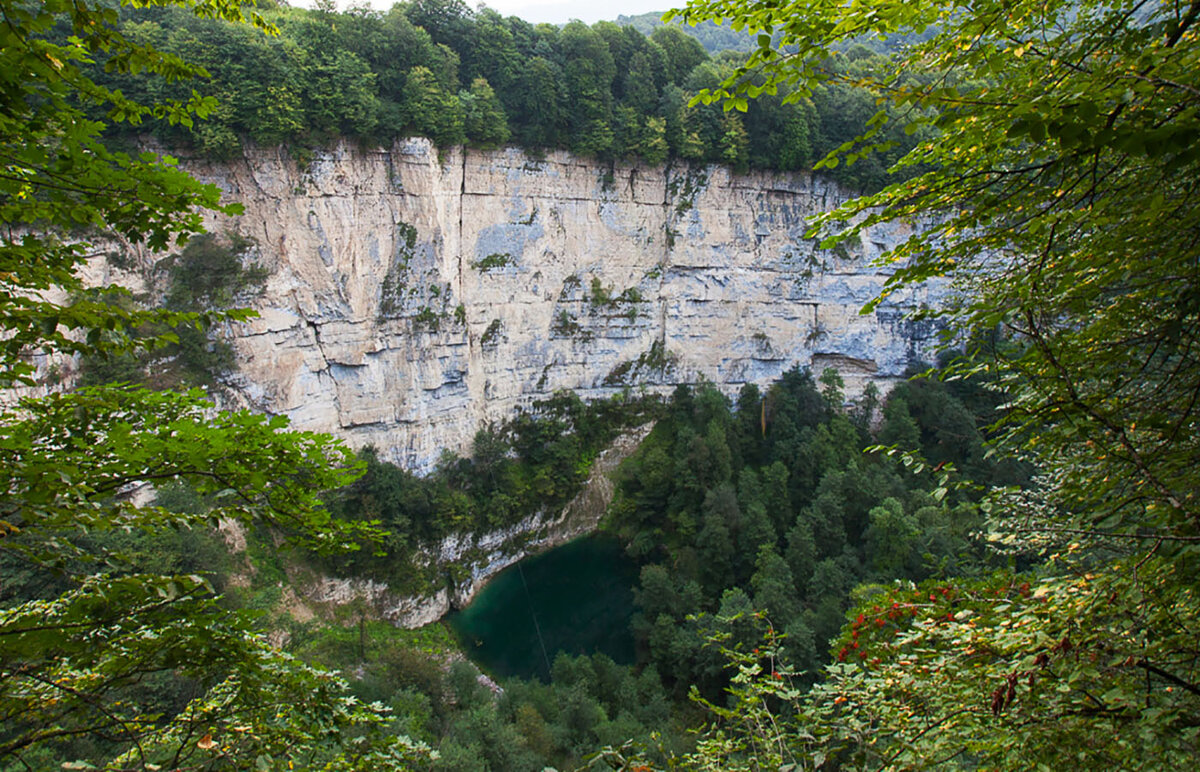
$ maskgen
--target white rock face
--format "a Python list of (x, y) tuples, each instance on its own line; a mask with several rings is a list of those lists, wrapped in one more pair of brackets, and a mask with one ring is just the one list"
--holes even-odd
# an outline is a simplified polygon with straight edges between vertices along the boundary
[(254, 302), (262, 318), (229, 329), (242, 369), (234, 388), (248, 406), (289, 416), (297, 428), (333, 432), (357, 447), (373, 444), (383, 457), (420, 472), (430, 469), (443, 449), (465, 451), (478, 427), (510, 417), (516, 408), (560, 389), (573, 389), (586, 399), (610, 394), (627, 385), (664, 389), (703, 378), (732, 391), (745, 382), (767, 383), (792, 366), (838, 367), (853, 393), (870, 380), (892, 381), (933, 343), (933, 328), (904, 321), (906, 311), (937, 298), (897, 294), (871, 316), (859, 316), (859, 307), (877, 293), (888, 276), (868, 263), (910, 231), (876, 229), (848, 250), (824, 251), (802, 235), (810, 218), (843, 202), (846, 194), (825, 180), (804, 174), (733, 174), (721, 167), (687, 169), (603, 164), (556, 151), (539, 160), (517, 150), (437, 152), (427, 141), (414, 138), (385, 151), (338, 146), (299, 168), (282, 149), (252, 150), (236, 163), (184, 162), (186, 168), (245, 206), (244, 216), (210, 223), (215, 230), (234, 229), (257, 241), (260, 262), (272, 272), (263, 295)]

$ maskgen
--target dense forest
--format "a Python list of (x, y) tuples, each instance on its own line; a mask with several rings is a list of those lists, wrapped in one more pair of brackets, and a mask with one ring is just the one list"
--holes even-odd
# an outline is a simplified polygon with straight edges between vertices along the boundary
[[(806, 689), (827, 662), (847, 655), (829, 650), (844, 623), (855, 586), (985, 575), (1007, 566), (1008, 560), (986, 549), (978, 536), (983, 523), (974, 505), (979, 492), (938, 492), (939, 475), (912, 467), (911, 458), (924, 458), (929, 469), (953, 465), (992, 485), (1027, 484), (1029, 468), (985, 458), (986, 430), (1002, 397), (978, 383), (919, 378), (900, 385), (883, 401), (871, 392), (848, 406), (837, 374), (828, 369), (818, 381), (797, 368), (764, 391), (747, 385), (733, 403), (711, 385), (680, 386), (658, 412), (654, 431), (618, 473), (618, 496), (603, 527), (619, 535), (642, 567), (632, 627), (639, 651), (635, 665), (618, 665), (605, 655), (555, 657), (549, 681), (502, 679), (499, 699), (476, 680), (477, 670), (462, 662), (445, 672), (429, 654), (381, 651), (362, 660), (347, 636), (342, 647), (316, 648), (336, 667), (362, 663), (371, 675), (354, 687), (365, 697), (384, 699), (410, 717), (410, 732), (442, 752), (435, 769), (575, 768), (603, 746), (662, 743), (657, 759), (695, 747), (687, 729), (701, 718), (690, 692), (720, 703), (731, 675), (717, 641), (749, 651), (772, 623), (785, 635), (779, 655), (800, 673), (795, 686)], [(378, 500), (383, 523), (421, 520), (420, 509), (398, 497), (380, 495), (400, 471), (373, 460), (371, 472), (347, 491), (342, 507)], [(483, 485), (492, 474), (479, 457), (479, 445), (495, 442), (481, 434), (474, 457), (448, 464), (460, 481)], [(883, 450), (865, 455), (864, 449), (879, 442), (913, 449), (909, 464)], [(533, 465), (526, 450), (509, 456), (509, 476), (522, 477)], [(582, 414), (614, 422), (623, 408), (602, 404)], [(557, 437), (557, 420), (550, 418), (541, 437)], [(409, 486), (430, 486), (437, 482), (410, 480)]]
[[(697, 0), (675, 17), (747, 30), (756, 45), (717, 59), (670, 25), (645, 36), (617, 25), (533, 27), (443, 1), (402, 4), (386, 14), (269, 8), (261, 16), (231, 0), (203, 0), (135, 10), (82, 0), (0, 1), (0, 382), (6, 387), (0, 432), (0, 761), (8, 769), (522, 769), (547, 764), (625, 769), (1193, 768), (1200, 754), (1200, 508), (1200, 340), (1200, 3), (985, 0), (938, 3), (787, 4)], [(343, 135), (377, 143), (406, 132), (485, 145), (508, 141), (480, 131), (503, 126), (522, 144), (613, 157), (698, 160), (804, 169), (814, 160), (869, 191), (810, 223), (827, 248), (883, 222), (913, 234), (883, 259), (888, 293), (949, 274), (959, 292), (938, 310), (949, 340), (970, 344), (923, 377), (847, 404), (835, 372), (790, 371), (777, 383), (728, 398), (706, 384), (680, 387), (665, 405), (623, 398), (589, 407), (568, 395), (480, 435), (471, 458), (446, 458), (437, 476), (419, 480), (323, 435), (290, 430), (282, 418), (219, 409), (191, 384), (213, 387), (229, 358), (202, 330), (249, 314), (232, 308), (262, 279), (237, 242), (204, 236), (202, 210), (236, 214), (237, 207), (151, 152), (128, 152), (128, 139), (148, 129), (219, 156), (244, 142), (288, 142), (295, 153)], [(556, 657), (548, 681), (486, 681), (438, 626), (408, 632), (371, 620), (360, 605), (303, 622), (288, 613), (291, 571), (335, 570), (396, 581), (421, 544), (458, 529), (489, 528), (572, 496), (596, 451), (623, 425), (658, 419), (645, 444), (621, 467), (607, 525), (641, 564), (633, 626), (638, 661), (623, 666), (602, 655)], [(139, 304), (125, 289), (87, 287), (84, 269), (104, 236), (168, 253), (162, 305)], [(54, 364), (76, 359), (90, 382), (49, 390)], [(482, 55), (512, 50), (537, 66), (509, 68)], [(818, 99), (845, 96), (846, 111), (823, 112)], [(896, 177), (870, 177), (904, 152)], [(625, 78), (644, 59), (647, 77)]]
[[(871, 392), (847, 406), (835, 371), (827, 370), (819, 381), (795, 369), (764, 391), (747, 385), (733, 403), (710, 385), (679, 387), (667, 401), (617, 399), (585, 406), (568, 393), (477, 437), (471, 456), (445, 459), (434, 475), (420, 479), (364, 451), (365, 475), (329, 497), (334, 515), (351, 521), (372, 520), (387, 531), (380, 543), (328, 562), (315, 553), (274, 552), (270, 531), (251, 532), (246, 551), (234, 556), (215, 533), (206, 529), (94, 536), (86, 549), (122, 555), (128, 571), (204, 572), (227, 609), (258, 609), (286, 636), (288, 650), (310, 662), (355, 673), (348, 686), (357, 698), (390, 706), (399, 718), (396, 730), (439, 751), (427, 768), (441, 770), (576, 768), (606, 745), (655, 744), (658, 761), (695, 748), (689, 729), (703, 718), (688, 692), (719, 702), (730, 681), (725, 658), (713, 640), (750, 649), (771, 623), (786, 634), (780, 657), (805, 674), (795, 683), (805, 689), (832, 657), (829, 646), (840, 630), (855, 587), (863, 583), (979, 575), (997, 565), (976, 536), (981, 524), (970, 493), (954, 492), (943, 506), (936, 474), (916, 472), (886, 452), (862, 454), (874, 442), (901, 444), (937, 465), (957, 464), (992, 482), (1025, 483), (1026, 468), (1000, 466), (984, 457), (985, 426), (993, 420), (999, 396), (978, 385), (921, 378), (899, 385), (884, 402)], [(549, 680), (502, 679), (497, 697), (440, 624), (410, 633), (364, 617), (362, 609), (346, 608), (341, 618), (300, 622), (281, 610), (281, 588), (305, 565), (335, 575), (384, 579), (399, 591), (426, 591), (455, 580), (454, 573), (421, 577), (412, 556), (452, 533), (493, 531), (547, 507), (556, 509), (577, 490), (589, 460), (622, 426), (657, 420), (652, 434), (620, 469), (616, 501), (604, 526), (619, 535), (642, 567), (632, 629), (639, 651), (635, 664), (617, 664), (606, 656), (554, 656)], [(194, 682), (165, 671), (146, 684), (121, 691), (122, 699), (149, 709), (176, 711), (196, 695)], [(4, 554), (5, 599), (52, 597), (68, 587), (61, 578), (49, 584)], [(91, 738), (43, 747), (35, 758), (47, 763), (105, 757), (114, 745)], [(161, 489), (157, 503), (177, 512), (208, 512), (211, 502), (187, 485)]]
[[(810, 374), (794, 369), (763, 393), (750, 384), (739, 393), (735, 411), (713, 387), (677, 390), (668, 414), (621, 472), (620, 496), (611, 513), (613, 526), (643, 563), (637, 636), (649, 661), (684, 694), (692, 686), (717, 701), (728, 683), (723, 660), (709, 643), (695, 615), (705, 612), (723, 620), (761, 612), (785, 633), (784, 654), (798, 670), (815, 675), (826, 662), (830, 643), (842, 626), (851, 590), (859, 584), (963, 575), (983, 571), (989, 558), (976, 538), (982, 525), (967, 496), (938, 497), (933, 474), (913, 474), (897, 459), (881, 453), (863, 455), (865, 449), (879, 443), (913, 449), (932, 466), (954, 465), (989, 483), (1020, 484), (1028, 477), (1022, 469), (983, 458), (984, 427), (992, 421), (997, 395), (959, 383), (953, 388), (925, 378), (897, 386), (881, 407), (870, 392), (854, 408), (844, 411), (840, 380), (832, 369), (823, 373), (819, 391)], [(741, 629), (742, 645), (753, 646), (755, 630)]]
[[(639, 159), (655, 165), (672, 158), (690, 162), (723, 163), (738, 169), (807, 170), (831, 150), (858, 135), (876, 108), (873, 95), (853, 85), (856, 78), (885, 66), (887, 60), (862, 45), (830, 61), (843, 77), (791, 103), (787, 86), (752, 103), (745, 113), (689, 103), (698, 90), (714, 87), (745, 59), (745, 53), (711, 53), (676, 25), (659, 27), (649, 35), (611, 22), (532, 25), (485, 8), (474, 12), (459, 0), (417, 0), (381, 12), (358, 6), (341, 13), (328, 6), (311, 11), (284, 6), (263, 8), (264, 17), (280, 29), (276, 38), (170, 6), (127, 12), (127, 32), (133, 39), (203, 66), (210, 79), (166, 84), (95, 74), (96, 80), (140, 101), (189, 98), (193, 89), (218, 101), (206, 118), (190, 127), (163, 121), (152, 126), (169, 145), (189, 144), (216, 158), (237, 154), (244, 138), (260, 145), (286, 144), (296, 155), (341, 136), (386, 145), (398, 137), (425, 135), (442, 147), (463, 143), (489, 149), (512, 142), (534, 151), (562, 148), (603, 159)], [(886, 169), (916, 141), (898, 126), (887, 135), (896, 146), (877, 158), (830, 171), (836, 179), (858, 189), (877, 189), (887, 181)]]

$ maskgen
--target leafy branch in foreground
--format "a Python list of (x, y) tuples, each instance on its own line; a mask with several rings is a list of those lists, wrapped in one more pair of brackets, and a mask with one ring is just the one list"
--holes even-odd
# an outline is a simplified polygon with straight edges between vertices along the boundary
[[(376, 769), (430, 756), (428, 749), (390, 735), (384, 710), (352, 698), (341, 680), (295, 661), (266, 645), (250, 617), (222, 607), (202, 572), (152, 571), (122, 546), (126, 536), (203, 529), (225, 519), (256, 526), (307, 548), (332, 552), (379, 540), (373, 523), (341, 524), (327, 513), (317, 494), (348, 483), (360, 473), (348, 451), (329, 436), (286, 431), (285, 419), (218, 411), (197, 392), (183, 394), (107, 385), (33, 399), (12, 388), (0, 396), (0, 586), (0, 762), (8, 768), (99, 768), (115, 770), (250, 768)], [(177, 170), (172, 159), (111, 152), (100, 139), (105, 124), (86, 118), (87, 107), (131, 124), (151, 115), (186, 124), (213, 107), (200, 97), (144, 106), (87, 78), (85, 68), (97, 59), (110, 71), (151, 74), (170, 81), (204, 72), (124, 36), (115, 7), (86, 0), (47, 0), (37, 4), (0, 0), (0, 303), (0, 386), (34, 385), (48, 362), (158, 348), (179, 341), (172, 333), (140, 335), (189, 323), (247, 319), (248, 311), (204, 312), (138, 311), (105, 300), (123, 291), (111, 286), (86, 295), (81, 270), (95, 250), (89, 240), (121, 241), (159, 253), (201, 232), (202, 208), (234, 214), (238, 207), (219, 203), (218, 191)], [(174, 482), (187, 483), (212, 505), (207, 511), (178, 513), (145, 503), (148, 488)], [(162, 0), (204, 16), (244, 22), (242, 7), (231, 0)]]
[[(249, 616), (218, 606), (204, 576), (144, 574), (119, 550), (105, 548), (104, 534), (206, 528), (222, 519), (269, 527), (310, 549), (333, 553), (381, 538), (372, 524), (332, 520), (315, 494), (354, 480), (359, 470), (348, 451), (327, 436), (283, 431), (284, 420), (246, 413), (218, 413), (198, 395), (106, 387), (21, 401), (19, 412), (3, 414), (0, 454), (2, 557), (35, 572), (57, 575), (71, 589), (44, 600), (7, 597), (0, 618), (0, 754), (19, 757), (27, 747), (89, 735), (124, 755), (112, 768), (137, 768), (164, 761), (163, 754), (200, 754), (208, 759), (236, 757), (225, 739), (215, 748), (187, 748), (202, 736), (217, 736), (244, 725), (255, 729), (238, 740), (298, 752), (303, 728), (330, 710), (329, 728), (382, 720), (346, 695), (334, 697), (340, 682), (282, 658), (262, 643)], [(213, 505), (204, 513), (173, 512), (133, 502), (142, 484), (184, 480)], [(177, 713), (144, 683), (155, 676), (199, 684), (200, 695)], [(269, 721), (254, 717), (265, 711), (277, 716)]]
[(993, 330), (1000, 344), (980, 343), (954, 367), (959, 375), (981, 372), (1010, 395), (994, 449), (1033, 462), (1042, 471), (1039, 486), (1020, 497), (1001, 492), (986, 501), (993, 539), (1025, 555), (1058, 554), (1034, 574), (1035, 598), (1005, 591), (1003, 601), (984, 601), (968, 581), (949, 585), (957, 601), (940, 620), (921, 611), (893, 642), (880, 642), (873, 657), (832, 667), (810, 705), (837, 705), (841, 722), (857, 721), (871, 730), (834, 743), (845, 762), (894, 769), (947, 762), (1000, 767), (1078, 763), (1140, 768), (1181, 766), (1199, 755), (1200, 697), (1194, 634), (1200, 615), (1194, 603), (1200, 530), (1200, 268), (1200, 2), (1163, 3), (1156, 0), (1016, 2), (764, 2), (696, 0), (680, 14), (688, 23), (716, 19), (758, 35), (758, 46), (744, 67), (701, 98), (745, 110), (746, 99), (787, 86), (799, 97), (835, 76), (826, 66), (837, 47), (866, 37), (920, 40), (897, 51), (890, 69), (861, 77), (882, 105), (861, 136), (825, 158), (824, 166), (853, 162), (877, 150), (880, 127), (902, 115), (908, 130), (934, 129), (897, 167), (924, 172), (840, 207), (817, 221), (812, 232), (830, 245), (880, 223), (911, 229), (912, 235), (881, 260), (891, 275), (880, 298), (947, 276), (956, 291), (934, 312), (962, 339)]
[[(151, 348), (164, 343), (153, 339), (133, 340), (132, 330), (155, 320), (172, 327), (196, 317), (158, 312), (118, 311), (97, 302), (63, 303), (55, 300), (59, 290), (68, 295), (83, 287), (77, 272), (91, 253), (86, 237), (100, 235), (160, 250), (202, 231), (200, 208), (236, 214), (239, 205), (221, 205), (216, 187), (201, 185), (177, 168), (173, 159), (145, 152), (133, 156), (109, 150), (99, 138), (106, 125), (88, 118), (84, 108), (107, 110), (110, 120), (136, 123), (151, 115), (186, 124), (212, 110), (215, 100), (197, 97), (147, 106), (133, 103), (120, 92), (101, 86), (85, 75), (85, 67), (100, 58), (108, 71), (151, 74), (170, 80), (202, 75), (204, 71), (127, 38), (118, 27), (118, 10), (98, 4), (52, 0), (32, 5), (5, 0), (0, 6), (0, 87), (5, 95), (0, 109), (0, 220), (7, 228), (0, 246), (0, 327), (4, 334), (0, 384), (32, 383), (37, 371), (27, 356), (34, 351), (79, 354), (94, 350), (122, 351), (132, 347)], [(199, 15), (244, 20), (241, 8), (228, 0), (203, 0), (187, 4)]]

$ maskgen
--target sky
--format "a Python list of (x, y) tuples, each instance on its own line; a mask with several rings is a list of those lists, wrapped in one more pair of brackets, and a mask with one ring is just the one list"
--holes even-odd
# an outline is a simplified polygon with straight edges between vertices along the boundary
[[(662, 12), (672, 7), (681, 7), (687, 4), (685, 0), (483, 0), (486, 5), (505, 16), (517, 16), (535, 24), (543, 22), (562, 24), (576, 18), (589, 24), (602, 20), (615, 20), (618, 15), (635, 15), (653, 11)], [(365, 0), (371, 7), (385, 11), (393, 5), (396, 0)], [(364, 0), (336, 0), (336, 6), (343, 10)], [(312, 7), (312, 0), (291, 0), (291, 4)], [(464, 0), (470, 7), (477, 7), (481, 0)]]
[[(654, 11), (662, 12), (671, 7), (684, 5), (686, 0), (580, 0), (487, 0), (486, 5), (505, 16), (517, 16), (533, 23), (546, 22), (558, 24), (574, 19), (590, 23), (602, 20), (615, 20), (618, 15), (634, 15)], [(476, 6), (475, 0), (466, 0), (469, 5)]]

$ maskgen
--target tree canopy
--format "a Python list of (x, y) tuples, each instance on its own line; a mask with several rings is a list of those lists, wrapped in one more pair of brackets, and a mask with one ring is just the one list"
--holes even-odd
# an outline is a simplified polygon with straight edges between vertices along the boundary
[[(384, 13), (359, 5), (339, 12), (329, 3), (312, 10), (262, 3), (264, 20), (278, 27), (279, 36), (264, 36), (244, 26), (193, 14), (167, 3), (120, 8), (120, 27), (129, 38), (202, 67), (209, 77), (197, 80), (152, 81), (105, 69), (105, 56), (83, 69), (98, 83), (140, 102), (199, 100), (211, 108), (205, 121), (189, 124), (153, 117), (120, 133), (151, 132), (173, 147), (193, 149), (216, 159), (239, 154), (243, 142), (290, 145), (303, 158), (303, 149), (341, 138), (387, 145), (398, 137), (425, 135), (443, 147), (464, 142), (487, 149), (511, 140), (534, 151), (564, 147), (607, 160), (638, 159), (655, 165), (676, 157), (700, 163), (730, 163), (739, 168), (806, 170), (821, 156), (855, 134), (854, 116), (871, 111), (872, 97), (849, 80), (835, 88), (819, 89), (800, 101), (762, 100), (745, 115), (723, 114), (719, 106), (686, 106), (687, 97), (729, 74), (746, 54), (727, 51), (713, 56), (677, 25), (658, 27), (649, 35), (609, 22), (535, 26), (484, 7), (476, 11), (456, 2), (398, 3)], [(873, 190), (884, 184), (883, 163), (833, 169), (828, 173), (855, 188)], [(869, 65), (874, 53), (840, 55), (836, 66), (851, 73)], [(890, 137), (906, 148), (917, 141), (895, 126)]]

